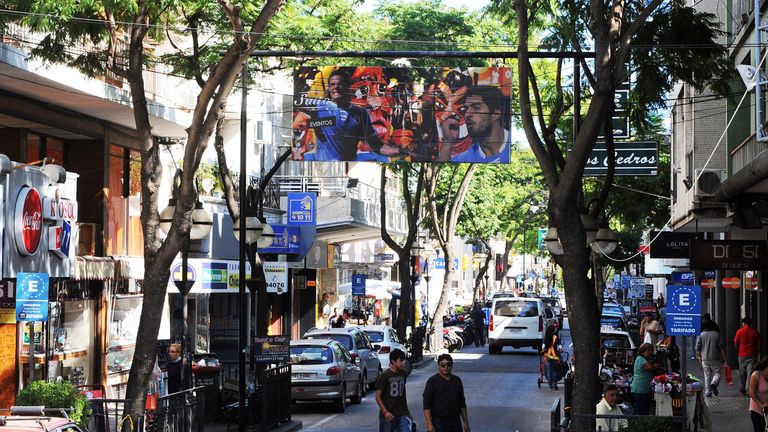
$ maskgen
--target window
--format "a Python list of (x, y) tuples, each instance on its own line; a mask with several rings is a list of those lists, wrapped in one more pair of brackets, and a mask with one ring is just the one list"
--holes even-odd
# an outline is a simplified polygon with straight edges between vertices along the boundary
[(255, 127), (255, 131), (254, 133), (256, 142), (257, 141), (264, 141), (264, 122), (260, 120), (256, 122)]
[(122, 255), (139, 256), (143, 255), (143, 237), (140, 218), (141, 209), (140, 198), (141, 185), (140, 176), (140, 157), (139, 152), (112, 144), (109, 155), (109, 176), (108, 185), (104, 192), (107, 211), (107, 226), (105, 242), (107, 255)]
[(496, 302), (494, 313), (494, 315), (513, 317), (534, 317), (538, 315), (538, 308), (535, 301), (502, 300)]

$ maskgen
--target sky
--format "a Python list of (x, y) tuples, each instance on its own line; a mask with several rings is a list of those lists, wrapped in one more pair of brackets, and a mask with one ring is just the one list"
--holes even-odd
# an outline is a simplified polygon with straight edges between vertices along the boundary
[[(476, 0), (472, 1), (462, 0), (443, 0), (444, 4), (451, 7), (458, 8), (465, 7), (470, 10), (478, 10), (486, 6), (490, 2), (487, 0)], [(362, 7), (361, 5), (360, 11), (369, 11), (373, 10), (376, 6), (379, 0), (366, 0)], [(414, 3), (419, 0), (405, 0), (409, 2)]]

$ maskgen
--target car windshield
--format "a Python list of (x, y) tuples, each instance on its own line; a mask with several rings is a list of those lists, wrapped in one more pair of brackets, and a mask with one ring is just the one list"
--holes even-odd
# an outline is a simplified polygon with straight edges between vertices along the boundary
[(604, 305), (603, 307), (603, 311), (609, 311), (618, 313), (623, 315), (624, 311), (622, 307), (617, 305)]
[(365, 331), (365, 334), (369, 337), (370, 341), (374, 343), (379, 342), (383, 342), (384, 340), (384, 334), (383, 332), (375, 331)]
[(536, 317), (538, 314), (538, 309), (536, 301), (505, 300), (498, 300), (495, 306), (494, 315), (513, 317)]
[(352, 339), (349, 335), (339, 334), (313, 334), (305, 336), (308, 339), (329, 339), (334, 340), (340, 343), (344, 346), (349, 350), (353, 349), (352, 343)]
[(628, 338), (623, 336), (616, 335), (616, 336), (611, 335), (611, 336), (604, 335), (602, 338), (602, 343), (603, 347), (608, 348), (631, 348), (630, 343)]
[(331, 363), (333, 359), (332, 348), (325, 346), (295, 346), (290, 348), (290, 359), (293, 364), (324, 364)]

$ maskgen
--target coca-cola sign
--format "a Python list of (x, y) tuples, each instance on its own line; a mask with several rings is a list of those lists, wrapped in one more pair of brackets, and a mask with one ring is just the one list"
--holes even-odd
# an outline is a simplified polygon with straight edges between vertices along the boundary
[(41, 198), (37, 190), (27, 186), (21, 188), (16, 203), (14, 216), (15, 234), (15, 241), (20, 254), (24, 256), (34, 255), (38, 250), (41, 240), (43, 231), (42, 206)]

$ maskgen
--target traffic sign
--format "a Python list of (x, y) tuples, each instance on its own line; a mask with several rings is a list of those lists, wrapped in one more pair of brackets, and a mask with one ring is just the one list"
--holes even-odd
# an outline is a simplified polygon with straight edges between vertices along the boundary
[(17, 321), (48, 321), (49, 273), (36, 273), (18, 272), (17, 277), (16, 310)]
[(174, 284), (182, 295), (188, 294), (194, 284), (196, 280), (196, 272), (193, 266), (187, 263), (187, 274), (186, 287), (184, 287), (183, 281), (182, 264), (179, 263), (173, 266), (171, 270), (171, 276)]
[(666, 335), (673, 336), (695, 336), (701, 333), (701, 286), (697, 285), (666, 285), (668, 298), (666, 314)]
[(362, 274), (356, 274), (352, 276), (352, 295), (359, 296), (365, 296), (366, 292), (366, 275)]

